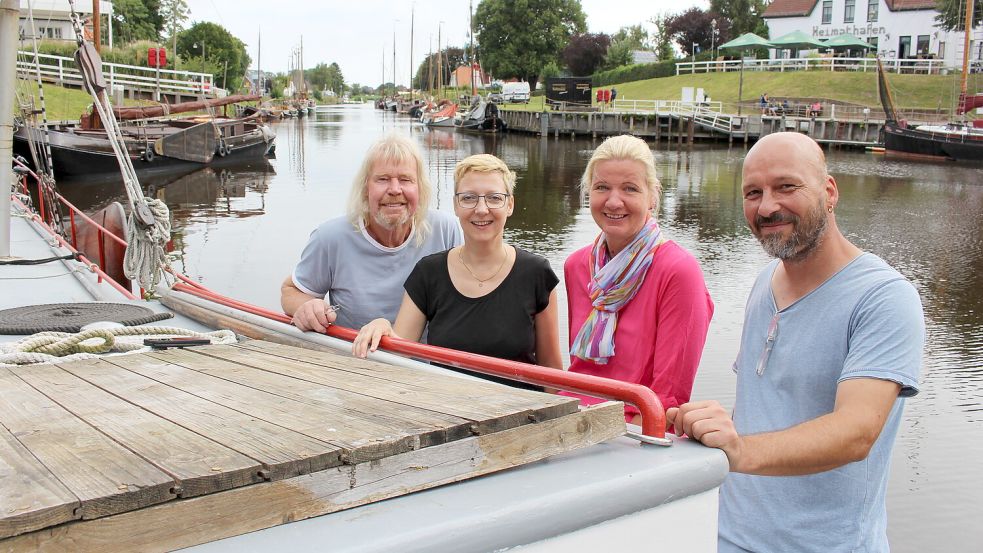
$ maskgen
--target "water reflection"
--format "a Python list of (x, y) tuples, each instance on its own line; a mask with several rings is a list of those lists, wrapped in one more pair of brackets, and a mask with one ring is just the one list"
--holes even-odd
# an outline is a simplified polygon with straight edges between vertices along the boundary
[[(323, 220), (343, 213), (351, 181), (368, 146), (384, 133), (396, 131), (410, 134), (421, 146), (436, 190), (434, 202), (438, 209), (451, 212), (452, 168), (462, 158), (477, 153), (491, 153), (503, 158), (518, 175), (515, 212), (506, 226), (508, 241), (547, 257), (559, 274), (567, 254), (591, 241), (598, 231), (579, 195), (579, 178), (598, 141), (521, 135), (488, 137), (420, 127), (403, 117), (364, 106), (344, 106), (301, 120), (288, 120), (276, 124), (278, 157), (261, 167), (236, 167), (224, 179), (221, 173), (191, 174), (157, 186), (154, 192), (171, 206), (174, 217), (175, 267), (223, 293), (270, 308), (279, 308), (278, 285), (296, 262), (311, 230)], [(965, 552), (983, 541), (983, 527), (972, 518), (983, 495), (983, 476), (978, 467), (983, 451), (983, 289), (983, 178), (978, 168), (947, 164), (909, 163), (851, 151), (830, 151), (827, 160), (841, 192), (836, 219), (846, 235), (859, 246), (884, 258), (915, 283), (924, 302), (928, 335), (920, 395), (909, 401), (895, 452), (889, 492), (889, 534), (894, 552), (937, 551), (939, 535), (946, 535)], [(659, 218), (666, 234), (696, 255), (717, 307), (694, 390), (694, 398), (717, 398), (732, 405), (735, 379), (729, 368), (737, 352), (746, 296), (757, 273), (768, 260), (744, 223), (740, 190), (740, 167), (746, 150), (741, 146), (696, 146), (678, 150), (664, 142), (653, 147), (664, 192)], [(119, 190), (104, 185), (63, 189), (72, 200), (93, 208), (122, 197)], [(560, 286), (561, 316), (565, 317), (565, 296)], [(566, 342), (566, 322), (560, 326)]]

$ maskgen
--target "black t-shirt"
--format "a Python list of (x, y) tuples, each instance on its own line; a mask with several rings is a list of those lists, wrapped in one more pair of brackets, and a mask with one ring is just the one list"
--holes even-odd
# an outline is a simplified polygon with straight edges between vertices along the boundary
[(448, 250), (427, 256), (419, 261), (404, 284), (405, 291), (427, 319), (427, 342), (433, 345), (505, 359), (536, 364), (534, 317), (548, 306), (550, 294), (558, 283), (558, 279), (545, 258), (516, 248), (516, 260), (510, 272), (496, 289), (478, 299), (462, 295), (453, 285), (447, 267)]

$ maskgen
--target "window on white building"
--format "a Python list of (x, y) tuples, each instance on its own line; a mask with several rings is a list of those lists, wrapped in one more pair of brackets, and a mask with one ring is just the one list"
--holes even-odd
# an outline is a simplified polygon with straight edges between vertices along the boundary
[(911, 48), (911, 36), (899, 36), (898, 58), (907, 58), (912, 56)]
[(876, 37), (868, 37), (867, 41), (873, 48), (873, 52), (877, 53), (878, 49), (878, 37), (874, 36)]
[(867, 19), (868, 22), (877, 22), (878, 18), (878, 12), (879, 0), (868, 0), (868, 4)]
[(832, 24), (832, 0), (824, 0), (822, 8), (822, 24)]
[(917, 38), (917, 45), (916, 54), (920, 56), (927, 56), (929, 53), (930, 35), (919, 35)]
[(844, 13), (844, 23), (853, 23), (855, 14), (855, 0), (845, 0)]

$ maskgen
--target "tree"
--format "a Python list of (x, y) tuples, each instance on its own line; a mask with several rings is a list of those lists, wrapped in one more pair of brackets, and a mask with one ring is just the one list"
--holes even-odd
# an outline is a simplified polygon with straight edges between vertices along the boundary
[(113, 4), (113, 11), (112, 18), (115, 37), (121, 45), (140, 40), (158, 41), (163, 23), (159, 13), (159, 0), (116, 0)]
[(668, 29), (667, 21), (671, 16), (667, 14), (660, 14), (652, 17), (649, 21), (657, 28), (654, 35), (654, 42), (653, 49), (658, 60), (670, 60), (675, 58), (675, 52), (672, 46), (672, 36)]
[[(729, 31), (727, 35), (722, 34), (718, 35), (721, 43), (746, 33), (751, 32), (763, 37), (768, 37), (768, 27), (761, 15), (767, 7), (765, 0), (710, 0), (709, 12), (723, 17), (729, 24)], [(722, 23), (718, 17), (718, 26)]]
[[(966, 4), (965, 0), (936, 0), (936, 9), (940, 12), (935, 17), (937, 26), (947, 31), (962, 31), (965, 27), (965, 20), (966, 14), (965, 10)], [(983, 0), (974, 0), (974, 6), (972, 27), (975, 28), (983, 24)]]
[(632, 25), (634, 26), (622, 27), (611, 39), (611, 43), (606, 54), (603, 66), (605, 70), (613, 69), (617, 67), (633, 64), (633, 52), (637, 50), (649, 50), (648, 38), (648, 34), (641, 25)]
[(429, 74), (432, 60), (433, 71), (435, 76), (434, 86), (439, 87), (449, 84), (451, 72), (459, 66), (466, 64), (465, 53), (464, 49), (457, 47), (447, 47), (440, 54), (440, 62), (443, 67), (438, 71), (437, 63), (438, 59), (438, 53), (429, 54), (418, 67), (414, 79), (414, 86), (421, 89), (430, 87)]
[(479, 47), (479, 54), (486, 70), (501, 78), (522, 78), (530, 83), (531, 89), (535, 87), (540, 70), (550, 62), (559, 62), (561, 53), (572, 35), (586, 31), (586, 19), (578, 0), (483, 0), (476, 9), (474, 21)]
[(333, 90), (337, 95), (342, 95), (344, 91), (344, 78), (339, 65), (333, 62), (328, 68), (328, 77), (326, 85), (328, 89)]
[(612, 38), (603, 33), (585, 33), (572, 36), (569, 42), (562, 52), (562, 58), (572, 75), (590, 75), (594, 73), (604, 60), (606, 54)]
[(183, 28), (188, 19), (190, 12), (185, 0), (160, 0), (159, 12), (162, 20), (162, 30), (171, 42), (172, 59), (177, 49), (177, 35)]
[[(214, 64), (222, 70), (210, 69), (215, 79), (222, 77), (221, 88), (232, 89), (237, 87), (248, 68), (251, 60), (242, 41), (232, 35), (223, 26), (209, 22), (199, 22), (194, 24), (188, 29), (179, 33), (177, 43), (177, 52), (183, 59), (200, 58), (202, 62), (202, 66)], [(229, 75), (229, 83), (224, 82), (225, 75)]]
[(724, 36), (729, 36), (730, 29), (728, 20), (721, 15), (705, 11), (694, 7), (680, 14), (668, 17), (666, 23), (667, 30), (685, 55), (694, 55), (693, 48), (694, 43), (702, 51), (710, 50), (712, 44), (720, 44), (719, 40), (715, 41), (712, 31), (713, 26), (712, 22), (716, 20), (716, 27), (718, 31), (717, 37)]

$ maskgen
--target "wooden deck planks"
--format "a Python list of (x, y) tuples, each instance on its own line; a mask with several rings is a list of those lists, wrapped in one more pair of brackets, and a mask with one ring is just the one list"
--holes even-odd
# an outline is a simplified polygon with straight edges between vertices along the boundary
[(318, 471), (341, 464), (340, 457), (341, 449), (324, 442), (222, 406), (126, 370), (112, 363), (113, 357), (104, 359), (89, 360), (61, 365), (63, 369), (88, 382), (160, 417), (226, 446), (263, 464), (265, 478), (274, 480)]
[[(79, 510), (75, 517), (95, 518), (162, 502), (173, 498), (174, 479), (76, 417), (43, 392), (45, 387), (37, 390), (8, 369), (0, 369), (0, 424), (58, 481), (73, 494)], [(44, 496), (51, 487), (46, 478), (40, 477), (38, 493)], [(30, 370), (58, 371), (55, 367), (45, 366), (40, 368), (16, 369), (20, 373)], [(17, 454), (8, 458), (6, 452), (3, 456), (7, 463), (17, 459)], [(0, 489), (7, 492), (6, 477)], [(14, 485), (18, 476), (11, 476)]]
[[(355, 463), (441, 443), (469, 435), (469, 420), (428, 411), (409, 405), (395, 406), (389, 402), (257, 369), (194, 351), (170, 351), (151, 353), (147, 357), (170, 363), (166, 369), (185, 380), (181, 386), (192, 384), (197, 388), (218, 391), (234, 389), (250, 398), (257, 405), (251, 406), (233, 398), (222, 398), (238, 405), (237, 409), (259, 416), (267, 412), (266, 404), (276, 411), (278, 423), (303, 433), (330, 441), (348, 449), (345, 453), (350, 462)], [(278, 363), (278, 358), (271, 358), (269, 363)], [(193, 374), (186, 371), (194, 366)], [(223, 345), (206, 348), (212, 350)]]
[(166, 551), (195, 545), (345, 509), (502, 470), (611, 439), (624, 433), (623, 403), (607, 402), (577, 413), (488, 435), (478, 436), (352, 466), (338, 467), (314, 474), (236, 489), (201, 497), (181, 500), (93, 521), (81, 521), (0, 541), (0, 551), (65, 551), (88, 550), (109, 553), (115, 551)]
[[(156, 549), (178, 547), (350, 507), (486, 473), (599, 441), (625, 432), (619, 404), (578, 413), (577, 400), (427, 373), (349, 357), (258, 341), (237, 345), (152, 352), (49, 365), (0, 370), (0, 551), (28, 548), (78, 549)], [(136, 536), (118, 541), (118, 531)], [(266, 487), (277, 482), (289, 483), (282, 487)], [(104, 523), (87, 526), (91, 518)]]
[(79, 500), (7, 430), (0, 425), (0, 511), (0, 539), (77, 519), (80, 504)]
[[(251, 340), (232, 346), (222, 346), (228, 350), (236, 349), (273, 355), (293, 362), (282, 361), (264, 366), (265, 370), (274, 371), (324, 384), (341, 387), (394, 402), (410, 402), (416, 406), (465, 418), (475, 422), (477, 433), (497, 432), (529, 422), (530, 417), (536, 420), (547, 420), (578, 411), (579, 401), (569, 397), (543, 394), (509, 387), (485, 381), (447, 377), (421, 371), (414, 371), (368, 360), (354, 358), (334, 353), (308, 350), (264, 341)], [(250, 358), (258, 359), (247, 354), (234, 355), (222, 353), (225, 357), (240, 359), (248, 363)]]
[(43, 365), (11, 369), (16, 374), (76, 416), (162, 470), (178, 481), (177, 495), (188, 497), (240, 486), (262, 480), (258, 472), (263, 469), (259, 463), (224, 446), (150, 413), (91, 384), (55, 366)]

